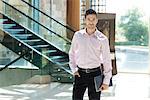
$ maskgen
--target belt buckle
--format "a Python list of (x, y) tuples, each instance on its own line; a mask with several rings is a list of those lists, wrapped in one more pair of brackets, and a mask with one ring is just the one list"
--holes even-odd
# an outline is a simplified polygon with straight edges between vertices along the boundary
[(86, 69), (85, 71), (86, 73), (90, 73), (90, 69)]

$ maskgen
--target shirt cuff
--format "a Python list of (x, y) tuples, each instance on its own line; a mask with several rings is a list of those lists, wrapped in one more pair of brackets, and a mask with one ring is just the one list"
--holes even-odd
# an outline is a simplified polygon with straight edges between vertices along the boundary
[(76, 68), (71, 69), (73, 74), (78, 71), (78, 70), (77, 66)]
[(110, 83), (110, 78), (108, 79), (109, 78), (104, 78), (103, 83), (104, 84), (109, 85)]

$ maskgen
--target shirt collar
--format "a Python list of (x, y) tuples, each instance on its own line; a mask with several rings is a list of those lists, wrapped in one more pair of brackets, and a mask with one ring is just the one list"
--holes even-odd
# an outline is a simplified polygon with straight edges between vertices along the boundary
[[(87, 34), (86, 29), (86, 28), (82, 30), (81, 33), (82, 35)], [(98, 31), (97, 27), (96, 30), (93, 35), (97, 36)]]

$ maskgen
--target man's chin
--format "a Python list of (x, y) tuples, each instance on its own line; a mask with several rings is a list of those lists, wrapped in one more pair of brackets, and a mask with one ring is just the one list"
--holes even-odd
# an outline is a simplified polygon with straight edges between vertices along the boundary
[(89, 29), (95, 29), (95, 27), (89, 27)]

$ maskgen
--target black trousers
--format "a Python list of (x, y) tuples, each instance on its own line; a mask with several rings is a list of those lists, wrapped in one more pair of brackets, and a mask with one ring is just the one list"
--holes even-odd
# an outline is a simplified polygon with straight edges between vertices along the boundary
[(79, 70), (80, 77), (76, 76), (75, 77), (75, 81), (73, 85), (73, 97), (72, 95), (73, 100), (83, 100), (83, 98), (86, 88), (88, 88), (88, 94), (89, 100), (100, 100), (100, 98), (101, 92), (96, 92), (95, 86), (94, 83), (94, 77), (100, 75), (101, 73), (101, 71), (99, 71), (88, 73), (83, 72)]

